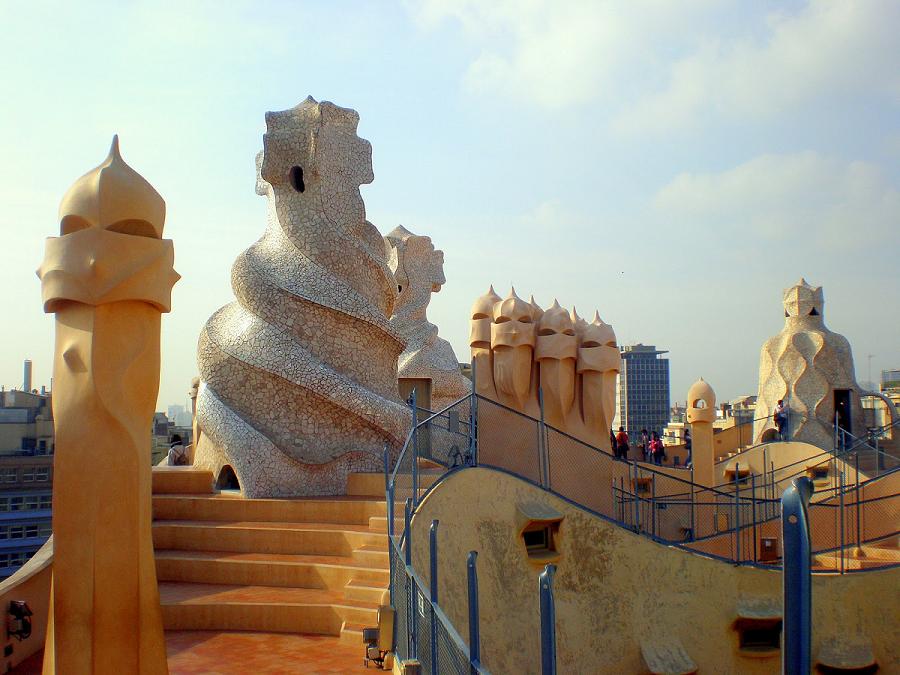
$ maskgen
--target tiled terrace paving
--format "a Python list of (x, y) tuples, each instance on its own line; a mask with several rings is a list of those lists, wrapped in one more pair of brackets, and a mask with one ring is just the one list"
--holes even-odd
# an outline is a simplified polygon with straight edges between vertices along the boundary
[(243, 675), (250, 673), (257, 675), (271, 675), (289, 673), (301, 673), (305, 675), (364, 672), (362, 643), (352, 645), (331, 636), (242, 632), (191, 631), (168, 631), (166, 635), (168, 662), (170, 675)]

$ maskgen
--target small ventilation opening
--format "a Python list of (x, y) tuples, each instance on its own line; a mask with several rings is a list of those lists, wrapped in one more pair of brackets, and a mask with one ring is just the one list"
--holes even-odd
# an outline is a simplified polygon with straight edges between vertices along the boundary
[(830, 666), (822, 664), (818, 664), (816, 668), (816, 672), (829, 675), (834, 675), (851, 673), (857, 675), (867, 675), (875, 673), (880, 669), (877, 662), (869, 665), (860, 667), (850, 667)]
[(216, 488), (220, 490), (240, 490), (240, 485), (236, 474), (230, 465), (224, 465), (220, 471), (216, 484)]
[(557, 543), (559, 528), (559, 521), (549, 522), (531, 522), (526, 526), (521, 535), (529, 559), (540, 561), (554, 560), (558, 557)]
[(289, 177), (292, 186), (297, 192), (302, 193), (305, 191), (305, 186), (303, 176), (303, 169), (299, 166), (293, 166), (290, 171)]
[(815, 309), (817, 308), (812, 308), (809, 313), (810, 316), (818, 316), (819, 314), (819, 312)]
[(739, 635), (739, 647), (742, 652), (757, 654), (766, 654), (778, 652), (781, 647), (782, 620), (773, 618), (741, 618), (736, 623), (735, 627)]

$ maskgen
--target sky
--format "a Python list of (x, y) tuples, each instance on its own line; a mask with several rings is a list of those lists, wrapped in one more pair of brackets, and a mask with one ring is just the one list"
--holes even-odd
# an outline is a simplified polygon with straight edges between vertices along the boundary
[(589, 317), (595, 309), (615, 328), (620, 344), (649, 343), (670, 351), (672, 400), (684, 400), (689, 385), (700, 375), (714, 386), (720, 401), (756, 392), (760, 345), (783, 327), (782, 290), (803, 278), (825, 288), (825, 324), (851, 341), (859, 380), (877, 380), (881, 368), (900, 368), (900, 66), (900, 4), (896, 0), (741, 2), (706, 0), (661, 1), (426, 0), (422, 2), (0, 2), (0, 62), (4, 63), (0, 112), (0, 319), (0, 384), (21, 387), (23, 358), (33, 359), (35, 386), (50, 383), (54, 324), (42, 311), (37, 270), (46, 237), (58, 234), (58, 203), (72, 181), (104, 160), (113, 133), (119, 133), (123, 158), (153, 184), (167, 202), (165, 237), (174, 240), (178, 281), (171, 313), (163, 317), (159, 410), (187, 400), (201, 326), (216, 309), (233, 300), (229, 273), (235, 257), (264, 233), (265, 200), (255, 194), (254, 156), (261, 148), (265, 112), (293, 107), (308, 95), (359, 111), (359, 134), (373, 143), (374, 183), (362, 187), (368, 218), (384, 235), (400, 223), (445, 251), (446, 284), (430, 303), (429, 318), (466, 362), (469, 307), (492, 284), (504, 296), (511, 287), (547, 306), (555, 299)]

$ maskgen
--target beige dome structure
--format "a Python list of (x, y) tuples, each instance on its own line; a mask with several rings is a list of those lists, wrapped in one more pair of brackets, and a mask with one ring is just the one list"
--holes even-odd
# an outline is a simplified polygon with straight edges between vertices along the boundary
[(691, 386), (688, 392), (687, 407), (687, 423), (701, 422), (713, 423), (716, 418), (716, 396), (714, 391), (710, 385), (701, 377)]
[(773, 439), (774, 433), (773, 411), (779, 400), (784, 400), (789, 412), (788, 436), (791, 440), (808, 442), (823, 448), (832, 448), (835, 420), (844, 429), (858, 436), (864, 428), (859, 386), (856, 381), (851, 348), (846, 338), (828, 329), (824, 323), (824, 295), (821, 287), (813, 287), (802, 278), (797, 284), (785, 290), (783, 294), (785, 325), (780, 333), (766, 341), (760, 355), (759, 385), (754, 436), (757, 442)]

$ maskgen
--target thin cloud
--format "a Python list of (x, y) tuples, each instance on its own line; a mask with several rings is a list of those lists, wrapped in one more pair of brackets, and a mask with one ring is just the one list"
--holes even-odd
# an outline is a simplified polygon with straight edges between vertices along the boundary
[(655, 209), (669, 218), (688, 223), (695, 228), (715, 228), (729, 232), (738, 239), (778, 241), (839, 252), (862, 247), (880, 246), (897, 241), (900, 221), (900, 191), (891, 183), (878, 165), (861, 161), (845, 162), (813, 152), (782, 155), (763, 155), (720, 173), (681, 173), (659, 191), (653, 200)]

